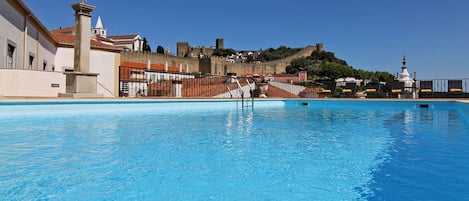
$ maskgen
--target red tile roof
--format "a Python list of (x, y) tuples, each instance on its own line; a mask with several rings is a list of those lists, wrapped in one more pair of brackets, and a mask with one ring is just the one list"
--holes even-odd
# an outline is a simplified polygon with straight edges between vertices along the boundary
[(307, 93), (316, 93), (321, 92), (321, 89), (316, 87), (317, 88), (307, 88), (302, 91), (302, 92)]
[(117, 40), (127, 40), (125, 39), (129, 40), (134, 39), (139, 35), (137, 34), (130, 34), (128, 35), (120, 35), (112, 36), (108, 36), (106, 37), (112, 39)]
[[(147, 68), (147, 64), (146, 63), (142, 63), (126, 61), (122, 61), (120, 65), (121, 67), (125, 67), (141, 69), (145, 69)], [(150, 70), (155, 71), (164, 71), (166, 65), (159, 63), (157, 64), (151, 64), (150, 66)], [(168, 66), (168, 72), (179, 72), (179, 67), (173, 66)], [(185, 70), (183, 67), (182, 72), (185, 72)]]
[(51, 33), (55, 33), (68, 34), (73, 33), (75, 29), (73, 28), (75, 27), (68, 27), (66, 28), (61, 28), (54, 30), (51, 31)]
[[(56, 30), (51, 31), (52, 35), (54, 38), (60, 44), (58, 45), (74, 46), (75, 39), (74, 35), (68, 33), (73, 32), (74, 28), (72, 27), (70, 28), (64, 28)], [(106, 44), (94, 39), (90, 39), (90, 44), (92, 48), (103, 49), (114, 51), (122, 51), (124, 47), (118, 46), (114, 46)]]

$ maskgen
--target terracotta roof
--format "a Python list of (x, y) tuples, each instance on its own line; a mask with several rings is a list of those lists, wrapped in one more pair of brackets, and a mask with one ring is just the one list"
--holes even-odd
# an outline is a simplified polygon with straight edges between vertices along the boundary
[(291, 98), (299, 98), (299, 96), (291, 93), (280, 88), (276, 87), (270, 84), (267, 92), (267, 96), (270, 97), (274, 97)]
[(128, 35), (123, 35), (111, 36), (107, 36), (107, 38), (109, 38), (113, 40), (122, 40), (126, 39), (131, 40), (129, 39), (134, 39), (139, 35), (137, 34), (132, 34)]
[(112, 43), (113, 41), (107, 38), (97, 35), (96, 34), (96, 39), (100, 41), (103, 41)]
[(129, 42), (132, 42), (133, 44), (133, 40), (129, 40), (125, 41), (111, 41), (115, 44), (129, 44)]
[(290, 74), (277, 74), (273, 75), (273, 77), (298, 77), (298, 75)]
[(54, 30), (51, 31), (51, 33), (59, 33), (64, 34), (73, 33), (75, 29), (73, 28), (75, 27), (68, 27), (66, 28), (61, 28)]
[[(146, 82), (145, 78), (134, 77), (131, 75), (140, 74), (145, 74), (145, 70), (147, 69), (147, 64), (143, 63), (134, 62), (126, 61), (122, 61), (120, 65), (120, 67), (128, 67), (128, 69), (121, 69), (119, 72), (120, 76), (120, 80), (130, 81), (137, 82)], [(150, 70), (155, 71), (164, 71), (165, 65), (160, 63), (158, 64), (151, 64)], [(179, 70), (179, 68), (174, 66), (170, 66), (172, 67), (168, 67), (168, 72), (173, 73), (177, 73)], [(182, 68), (183, 72), (186, 70)]]
[(316, 93), (321, 92), (321, 88), (315, 87), (317, 88), (306, 88), (301, 92), (308, 93)]
[[(75, 38), (75, 36), (74, 35), (64, 34), (60, 31), (55, 30), (51, 32), (53, 37), (57, 40), (60, 45), (63, 45), (74, 46)], [(92, 48), (101, 48), (115, 51), (119, 51), (123, 50), (123, 47), (119, 46), (114, 46), (105, 44), (99, 41), (91, 39), (90, 42)]]
[[(122, 61), (120, 65), (122, 67), (126, 67), (140, 69), (145, 69), (147, 68), (147, 64), (146, 63), (142, 63), (126, 61)], [(150, 70), (155, 71), (164, 71), (165, 67), (165, 65), (160, 63), (156, 64), (151, 64), (150, 66)], [(173, 66), (168, 66), (168, 72), (179, 72), (179, 67)], [(183, 67), (182, 72), (185, 72), (185, 70)]]

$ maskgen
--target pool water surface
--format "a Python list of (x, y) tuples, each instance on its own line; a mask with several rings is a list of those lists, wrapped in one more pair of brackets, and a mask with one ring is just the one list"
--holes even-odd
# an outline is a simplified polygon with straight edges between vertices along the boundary
[[(314, 101), (290, 100), (286, 101), (258, 101), (253, 108), (242, 108), (234, 102), (220, 101), (199, 101), (151, 103), (147, 102), (117, 103), (74, 103), (0, 104), (0, 199), (5, 200), (463, 200), (469, 197), (469, 137), (468, 104), (449, 102), (377, 101)], [(423, 103), (430, 107), (420, 107)]]

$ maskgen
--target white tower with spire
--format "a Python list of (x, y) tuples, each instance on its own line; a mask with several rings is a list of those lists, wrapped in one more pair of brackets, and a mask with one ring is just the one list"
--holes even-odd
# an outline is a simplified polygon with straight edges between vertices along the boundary
[(415, 82), (409, 73), (407, 69), (406, 62), (407, 64), (405, 55), (404, 54), (403, 60), (402, 72), (400, 73), (399, 78), (398, 77), (399, 82), (404, 82), (404, 93), (407, 94), (412, 94), (412, 98), (416, 98), (416, 96), (414, 84)]
[(95, 26), (92, 30), (93, 34), (106, 38), (107, 34), (107, 30), (104, 27), (102, 23), (101, 17), (99, 15)]

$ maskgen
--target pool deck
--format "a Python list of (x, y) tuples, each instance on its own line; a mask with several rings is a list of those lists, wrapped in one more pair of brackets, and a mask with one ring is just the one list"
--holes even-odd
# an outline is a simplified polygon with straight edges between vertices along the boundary
[[(227, 98), (77, 98), (72, 98), (40, 97), (0, 97), (0, 103), (23, 102), (89, 102), (177, 102), (200, 101), (208, 102), (212, 101), (216, 102), (225, 101), (239, 101), (240, 99), (235, 98), (231, 99)], [(347, 98), (255, 98), (254, 101), (271, 101), (294, 100), (313, 100), (324, 101), (331, 100), (354, 101), (454, 101), (458, 102), (469, 103), (469, 98), (453, 98), (441, 99), (437, 98), (433, 99), (397, 99), (393, 98), (373, 99)], [(248, 101), (252, 99), (247, 98)]]

